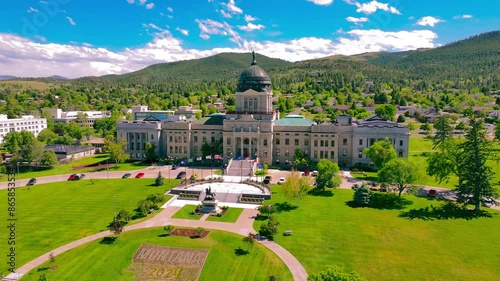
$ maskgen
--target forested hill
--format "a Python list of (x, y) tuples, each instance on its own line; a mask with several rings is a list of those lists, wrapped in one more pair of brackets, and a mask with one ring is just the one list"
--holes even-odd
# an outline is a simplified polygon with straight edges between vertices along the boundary
[(427, 49), (395, 53), (381, 53), (371, 56), (365, 56), (368, 63), (387, 68), (405, 72), (408, 77), (414, 79), (430, 79), (435, 80), (444, 79), (453, 80), (459, 78), (465, 79), (482, 76), (484, 78), (495, 76), (498, 80), (500, 73), (500, 31), (494, 31), (474, 36), (467, 39), (455, 42), (433, 49)]
[[(152, 65), (144, 69), (134, 72), (122, 75), (113, 75), (103, 76), (102, 78), (110, 81), (129, 84), (144, 83), (167, 83), (173, 81), (183, 80), (198, 81), (206, 81), (222, 79), (236, 79), (241, 72), (251, 64), (252, 60), (251, 54), (247, 53), (223, 53), (205, 58)], [(257, 55), (257, 61), (260, 66), (267, 70), (292, 65), (292, 63), (284, 60), (271, 58), (261, 55)]]

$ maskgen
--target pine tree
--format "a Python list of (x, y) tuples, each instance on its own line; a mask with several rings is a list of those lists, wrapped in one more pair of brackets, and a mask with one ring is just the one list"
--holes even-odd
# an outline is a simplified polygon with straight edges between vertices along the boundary
[(462, 160), (459, 164), (458, 169), (458, 173), (459, 181), (457, 189), (457, 201), (466, 204), (471, 204), (475, 206), (475, 210), (479, 210), (482, 205), (496, 204), (496, 199), (498, 195), (491, 183), (493, 176), (492, 168), (487, 166), (486, 162), (492, 150), (492, 144), (486, 137), (486, 132), (482, 119), (475, 116), (471, 116), (469, 126), (466, 131), (465, 141), (460, 144)]
[(433, 139), (433, 149), (439, 148), (441, 150), (441, 154), (445, 152), (446, 141), (452, 138), (453, 136), (453, 129), (451, 125), (451, 120), (449, 116), (448, 115), (444, 115), (438, 118), (437, 118), (434, 124), (434, 127), (436, 131), (436, 133)]

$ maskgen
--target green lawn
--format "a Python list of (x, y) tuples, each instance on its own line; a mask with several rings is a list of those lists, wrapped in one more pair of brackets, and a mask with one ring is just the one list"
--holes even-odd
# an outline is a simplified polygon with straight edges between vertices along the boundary
[(196, 205), (186, 205), (184, 206), (172, 216), (172, 218), (183, 219), (199, 220), (202, 216), (203, 215), (196, 214), (196, 213), (192, 215), (190, 213), (195, 211), (196, 207)]
[[(134, 179), (128, 180), (117, 179), (113, 180), (93, 180), (94, 185), (88, 180), (55, 183), (32, 186), (29, 191), (26, 187), (16, 189), (16, 203), (17, 229), (16, 236), (17, 262), (19, 266), (38, 256), (62, 245), (92, 234), (105, 230), (113, 219), (114, 211), (114, 196), (116, 196), (116, 211), (125, 209), (133, 213), (138, 201), (144, 199), (150, 194), (163, 193), (169, 188), (167, 183), (161, 187), (152, 186), (154, 179)], [(0, 220), (5, 222), (7, 218), (7, 190), (0, 190), (0, 202), (5, 202), (5, 211), (0, 212)], [(0, 231), (0, 240), (7, 241), (7, 231)], [(5, 272), (7, 268), (5, 262), (0, 267), (0, 272)], [(174, 180), (172, 186), (179, 181)]]
[[(245, 280), (269, 280), (269, 276), (276, 276), (281, 280), (293, 280), (290, 272), (282, 261), (273, 253), (262, 245), (255, 244), (250, 252), (246, 255), (237, 256), (234, 251), (239, 247), (250, 250), (242, 241), (242, 236), (218, 231), (211, 231), (209, 235), (202, 239), (193, 239), (185, 237), (161, 237), (164, 232), (162, 228), (154, 228), (122, 233), (115, 243), (108, 245), (95, 241), (84, 245), (57, 256), (54, 263), (58, 269), (38, 272), (34, 270), (20, 280), (38, 280), (41, 273), (45, 273), (48, 280), (77, 280), (81, 281), (110, 280), (134, 280), (134, 274), (132, 264), (132, 256), (142, 243), (166, 246), (192, 248), (210, 248), (209, 253), (199, 280), (232, 280), (236, 281)], [(49, 262), (40, 267), (43, 268), (52, 266)]]
[[(432, 140), (424, 138), (410, 138), (410, 142), (409, 159), (414, 162), (425, 171), (427, 164), (427, 157), (423, 154), (427, 152), (432, 152)], [(427, 176), (417, 181), (417, 185), (434, 186), (440, 187), (454, 189), (458, 183), (458, 178), (454, 176), (447, 182), (438, 183), (433, 177)], [(492, 183), (500, 183), (500, 164), (493, 160), (488, 160), (487, 163), (493, 170), (495, 174)], [(366, 177), (360, 174), (352, 174), (354, 177), (362, 179), (371, 180), (377, 180), (376, 173), (366, 173)], [(494, 142), (494, 153), (498, 156), (500, 152), (500, 145), (498, 142)]]
[(236, 222), (243, 210), (242, 208), (229, 208), (227, 212), (221, 217), (214, 216), (210, 216), (205, 220), (210, 221), (231, 222)]
[[(307, 196), (302, 199), (298, 209), (280, 212), (278, 216), (280, 234), (276, 236), (276, 241), (296, 256), (309, 273), (316, 272), (329, 265), (345, 266), (346, 271), (356, 271), (369, 280), (465, 280), (497, 280), (500, 275), (500, 243), (497, 243), (500, 230), (500, 213), (492, 210), (493, 217), (468, 220), (463, 219), (433, 220), (411, 220), (398, 216), (404, 211), (421, 208), (432, 205), (439, 206), (442, 202), (409, 196), (404, 197), (414, 203), (402, 210), (385, 210), (369, 208), (351, 208), (345, 204), (352, 199), (353, 190), (333, 190), (333, 196)], [(272, 188), (273, 198), (263, 204), (286, 201), (277, 186)], [(293, 230), (293, 236), (281, 236), (285, 230)], [(254, 228), (258, 230), (262, 221), (255, 221)]]
[[(30, 171), (21, 169), (19, 176), (22, 179), (55, 175), (64, 174), (81, 173), (85, 173), (97, 171), (105, 171), (105, 169), (96, 170), (94, 167), (79, 168), (82, 166), (91, 165), (101, 162), (105, 164), (107, 158), (107, 154), (100, 154), (75, 160), (67, 164), (62, 164), (50, 169), (38, 171)], [(149, 166), (140, 162), (128, 162), (126, 163), (120, 163), (117, 168), (114, 164), (108, 171), (128, 171), (133, 170), (142, 169)], [(6, 181), (7, 177), (3, 174), (0, 174), (0, 181)]]

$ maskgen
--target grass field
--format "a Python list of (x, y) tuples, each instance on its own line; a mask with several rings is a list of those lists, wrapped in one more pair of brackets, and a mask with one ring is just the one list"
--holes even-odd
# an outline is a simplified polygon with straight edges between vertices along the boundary
[(210, 221), (231, 222), (236, 222), (243, 210), (242, 208), (229, 208), (227, 212), (221, 217), (214, 216), (210, 216), (205, 220)]
[(59, 86), (60, 85), (36, 81), (19, 81), (11, 80), (13, 81), (8, 80), (10, 81), (0, 81), (0, 89), (3, 88), (17, 87), (18, 86), (22, 89), (30, 89), (43, 91), (48, 89), (51, 88), (58, 88)]
[(172, 218), (183, 219), (199, 220), (202, 216), (203, 215), (193, 214), (194, 215), (190, 214), (190, 213), (195, 211), (196, 207), (196, 205), (186, 205), (184, 206), (172, 216)]
[[(329, 265), (345, 266), (345, 271), (356, 271), (369, 280), (427, 280), (431, 281), (442, 280), (499, 280), (500, 272), (500, 244), (497, 239), (500, 232), (500, 212), (490, 211), (493, 217), (467, 220), (458, 218), (445, 220), (431, 219), (438, 214), (430, 212), (427, 221), (418, 219), (411, 220), (399, 216), (405, 211), (423, 208), (431, 205), (439, 206), (442, 202), (409, 196), (405, 196), (414, 203), (401, 210), (376, 209), (372, 208), (352, 208), (345, 204), (352, 199), (353, 190), (336, 190), (328, 197), (328, 189), (325, 196), (306, 196), (301, 200), (299, 208), (279, 213), (278, 217), (280, 234), (276, 236), (276, 241), (292, 253), (303, 265), (309, 273), (316, 272)], [(277, 203), (286, 201), (278, 187), (272, 187), (273, 198), (263, 204)], [(293, 236), (281, 236), (285, 230), (293, 230)], [(254, 228), (258, 230), (263, 221), (255, 221)]]
[[(57, 257), (54, 263), (58, 268), (54, 270), (49, 270), (38, 272), (34, 270), (20, 280), (38, 280), (41, 273), (45, 273), (48, 280), (77, 280), (81, 281), (110, 280), (134, 280), (131, 264), (133, 253), (144, 243), (166, 246), (192, 248), (209, 248), (210, 251), (200, 277), (199, 281), (226, 280), (242, 281), (247, 280), (269, 280), (269, 276), (277, 276), (279, 280), (293, 280), (290, 272), (281, 260), (273, 253), (262, 245), (255, 244), (250, 252), (246, 255), (237, 256), (234, 252), (236, 248), (250, 249), (242, 241), (242, 236), (218, 231), (211, 231), (208, 236), (202, 239), (193, 239), (185, 237), (162, 237), (164, 232), (162, 228), (154, 228), (122, 233), (116, 242), (109, 245), (101, 244), (97, 240), (64, 253)], [(52, 265), (47, 263), (40, 268), (45, 268)]]
[[(432, 147), (432, 140), (424, 138), (410, 138), (410, 142), (409, 159), (414, 162), (425, 171), (427, 164), (427, 157), (423, 154), (427, 152), (433, 152)], [(450, 178), (449, 182), (443, 182), (439, 183), (432, 177), (428, 176), (420, 179), (417, 183), (418, 185), (433, 186), (441, 187), (446, 188), (455, 188), (458, 183), (458, 178), (454, 176)], [(492, 168), (495, 175), (492, 182), (495, 183), (500, 183), (500, 163), (493, 160), (488, 160), (486, 164)], [(377, 180), (376, 173), (366, 173), (366, 175), (364, 176), (360, 174), (352, 174), (354, 177), (367, 180)], [(500, 145), (497, 141), (494, 145), (494, 152), (497, 156), (500, 156)]]
[[(59, 165), (51, 169), (44, 170), (40, 171), (30, 171), (21, 169), (19, 175), (20, 179), (24, 179), (63, 174), (82, 173), (86, 173), (96, 171), (94, 167), (78, 168), (82, 166), (92, 165), (101, 162), (105, 162), (107, 158), (107, 154), (100, 154), (75, 160), (67, 164)], [(109, 168), (109, 171), (127, 171), (141, 169), (150, 166), (140, 163), (142, 162), (128, 162), (126, 163), (120, 163), (117, 168), (115, 165)], [(5, 174), (0, 174), (0, 181), (6, 181), (7, 179)], [(105, 170), (106, 169), (101, 169), (100, 171)]]
[[(19, 266), (40, 255), (60, 246), (78, 239), (107, 229), (114, 216), (114, 196), (116, 196), (116, 213), (125, 208), (133, 214), (139, 200), (145, 199), (149, 194), (163, 193), (169, 188), (167, 183), (161, 187), (150, 186), (152, 179), (134, 179), (126, 180), (119, 179), (115, 180), (93, 180), (94, 184), (87, 180), (68, 182), (62, 182), (32, 186), (29, 190), (25, 187), (16, 189), (16, 206), (17, 228), (16, 237), (17, 261)], [(4, 202), (4, 211), (0, 212), (0, 220), (5, 222), (7, 218), (7, 190), (0, 190), (0, 202)], [(7, 241), (8, 232), (1, 230), (0, 240)], [(0, 265), (0, 272), (5, 272), (7, 268), (5, 262)], [(173, 180), (172, 186), (179, 181)]]

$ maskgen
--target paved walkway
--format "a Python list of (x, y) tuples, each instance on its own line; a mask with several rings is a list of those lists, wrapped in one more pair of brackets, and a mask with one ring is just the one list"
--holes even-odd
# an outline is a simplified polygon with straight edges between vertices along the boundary
[[(237, 221), (233, 223), (206, 221), (178, 219), (171, 218), (181, 207), (169, 206), (161, 211), (160, 213), (148, 220), (143, 222), (125, 227), (123, 231), (125, 232), (134, 230), (167, 225), (171, 224), (180, 227), (200, 227), (231, 232), (246, 236), (250, 233), (255, 233), (253, 226), (254, 219), (258, 212), (256, 209), (244, 209)], [(111, 235), (111, 231), (104, 231), (75, 241), (62, 246), (42, 255), (18, 268), (15, 274), (11, 274), (6, 278), (20, 278), (25, 274), (39, 266), (48, 260), (51, 252), (55, 256), (82, 245), (89, 242)], [(265, 240), (259, 242), (280, 257), (292, 273), (294, 280), (299, 281), (307, 281), (307, 272), (296, 258), (284, 248), (272, 241)]]

